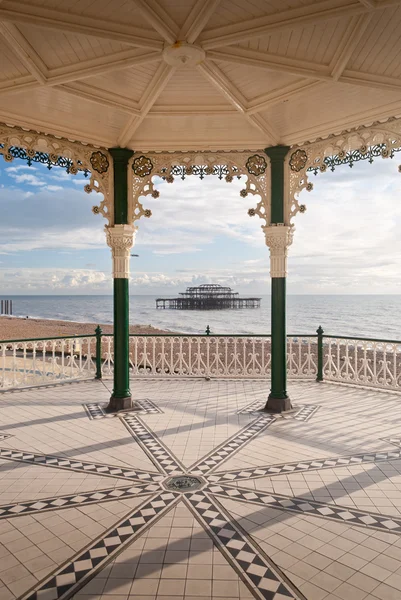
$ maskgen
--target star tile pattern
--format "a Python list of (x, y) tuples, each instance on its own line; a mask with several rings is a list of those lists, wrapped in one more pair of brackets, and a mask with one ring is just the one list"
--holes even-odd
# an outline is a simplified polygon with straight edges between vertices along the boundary
[[(200, 459), (186, 468), (173, 452), (180, 427), (192, 426), (189, 446), (194, 443), (197, 431), (203, 433), (208, 423), (206, 417), (183, 419), (180, 412), (185, 404), (168, 402), (182, 385), (182, 395), (199, 393), (199, 414), (204, 415), (203, 382), (169, 383), (146, 383), (160, 400), (160, 409), (146, 414), (123, 413), (116, 418), (101, 422), (81, 416), (88, 436), (101, 440), (106, 428), (113, 427), (117, 441), (128, 430), (130, 442), (121, 448), (127, 468), (39, 452), (47, 442), (28, 443), (25, 431), (17, 427), (8, 444), (34, 446), (36, 451), (0, 448), (0, 494), (10, 473), (9, 466), (64, 476), (69, 493), (55, 493), (50, 497), (39, 496), (39, 487), (27, 489), (25, 499), (0, 505), (0, 549), (4, 555), (0, 564), (0, 598), (27, 600), (88, 600), (95, 597), (102, 600), (174, 597), (178, 600), (193, 598), (256, 598), (268, 600), (387, 600), (401, 594), (401, 518), (401, 487), (373, 509), (363, 509), (361, 493), (353, 493), (358, 481), (368, 490), (371, 481), (385, 491), (401, 479), (401, 449), (388, 450), (389, 443), (399, 445), (396, 426), (373, 424), (367, 451), (313, 459), (319, 449), (309, 444), (301, 460), (239, 470), (220, 470), (236, 456), (249, 456), (249, 448), (255, 441), (267, 451), (278, 440), (283, 449), (291, 447), (291, 438), (316, 438), (316, 418), (322, 431), (329, 416), (331, 432), (335, 420), (329, 403), (347, 394), (337, 386), (327, 386), (321, 404), (306, 404), (283, 420), (264, 413), (238, 411), (235, 432)], [(195, 476), (201, 474), (205, 483), (201, 489), (166, 490), (170, 476)], [(131, 459), (130, 446), (140, 447), (156, 468), (149, 472), (128, 466)], [(38, 530), (45, 523), (73, 544), (64, 554)], [(74, 477), (104, 477), (104, 488), (75, 491)], [(263, 396), (263, 383), (224, 382), (224, 390), (243, 389), (242, 403), (246, 408), (246, 394), (257, 386)], [(326, 498), (331, 483), (324, 489), (316, 477), (345, 486), (341, 495)], [(44, 547), (54, 558), (52, 565), (42, 569), (44, 559), (35, 558), (35, 553)], [(0, 399), (4, 405), (0, 419), (14, 408), (5, 393)], [(94, 516), (92, 528), (83, 539), (84, 517)], [(357, 401), (371, 402), (363, 390), (350, 391)], [(381, 441), (375, 429), (386, 430), (389, 437)], [(382, 394), (389, 404), (400, 402), (389, 394)], [(233, 422), (228, 429), (225, 416), (220, 426), (232, 434)], [(275, 486), (293, 490), (293, 494), (274, 491)], [(300, 399), (305, 395), (305, 385), (297, 384)], [(32, 403), (41, 392), (29, 392)], [(349, 413), (339, 427), (345, 430)], [(34, 546), (23, 536), (33, 536)], [(112, 477), (116, 487), (107, 486)], [(164, 386), (165, 402), (159, 386)], [(1, 423), (7, 436), (7, 424)], [(24, 564), (31, 568), (30, 576)], [(59, 426), (65, 428), (65, 419)]]
[[(106, 413), (104, 409), (106, 403), (103, 407), (100, 403), (84, 403), (83, 406), (88, 415), (89, 419), (94, 420), (106, 418), (113, 418), (117, 416), (115, 413)], [(136, 414), (155, 414), (163, 412), (160, 408), (157, 407), (155, 403), (150, 400), (145, 398), (146, 399), (138, 399), (134, 401), (138, 408), (135, 410)]]

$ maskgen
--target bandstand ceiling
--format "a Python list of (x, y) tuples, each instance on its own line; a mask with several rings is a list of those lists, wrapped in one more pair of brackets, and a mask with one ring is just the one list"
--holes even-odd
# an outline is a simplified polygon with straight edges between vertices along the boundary
[(401, 0), (82, 0), (0, 0), (0, 121), (106, 147), (123, 146), (136, 150), (253, 149), (281, 143), (291, 145), (401, 114)]

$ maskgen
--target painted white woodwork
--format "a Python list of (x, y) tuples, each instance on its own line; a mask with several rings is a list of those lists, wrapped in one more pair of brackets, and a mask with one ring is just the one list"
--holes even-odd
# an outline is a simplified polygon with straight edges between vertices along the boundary
[(130, 267), (130, 251), (134, 244), (137, 229), (134, 225), (121, 224), (117, 224), (113, 226), (105, 227), (107, 243), (110, 248), (111, 248), (113, 261), (113, 278), (122, 278), (129, 279)]
[(380, 119), (401, 115), (401, 0), (235, 0), (115, 0), (111, 3), (106, 0), (65, 0), (62, 5), (56, 0), (1, 0), (0, 5), (0, 121), (94, 144), (158, 150), (216, 150), (255, 149), (278, 143), (293, 145)]

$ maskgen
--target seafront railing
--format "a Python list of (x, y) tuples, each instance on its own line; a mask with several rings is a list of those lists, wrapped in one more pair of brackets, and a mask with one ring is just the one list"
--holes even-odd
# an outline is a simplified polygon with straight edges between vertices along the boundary
[[(175, 334), (131, 334), (129, 359), (132, 378), (160, 378), (164, 377), (254, 379), (269, 379), (271, 374), (271, 335), (215, 335), (207, 328), (206, 333), (201, 335)], [(401, 341), (325, 335), (320, 326), (315, 335), (288, 335), (287, 340), (287, 370), (289, 379), (299, 379), (334, 382), (397, 391), (401, 391)], [(95, 378), (99, 379), (112, 377), (114, 368), (113, 334), (103, 334), (99, 326), (94, 335), (58, 337), (47, 339), (0, 341), (0, 389), (18, 388)]]
[(84, 335), (86, 336), (57, 337), (46, 339), (14, 340), (0, 341), (0, 389), (19, 388), (63, 382), (73, 381), (93, 378), (96, 373), (96, 335)]

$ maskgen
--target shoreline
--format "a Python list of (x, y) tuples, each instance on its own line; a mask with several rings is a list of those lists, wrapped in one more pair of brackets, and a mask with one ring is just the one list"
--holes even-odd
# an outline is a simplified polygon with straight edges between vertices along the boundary
[[(2, 315), (0, 318), (0, 341), (8, 341), (26, 339), (33, 339), (71, 336), (78, 335), (95, 335), (95, 329), (99, 324), (104, 334), (113, 333), (113, 325), (90, 322), (83, 322), (37, 318), (30, 318)], [(151, 325), (130, 325), (130, 333), (143, 334), (152, 334), (175, 333), (169, 331), (156, 328)]]

